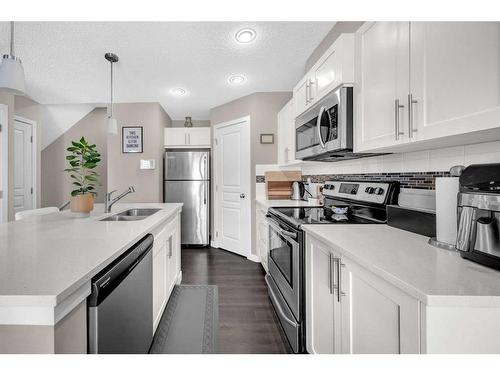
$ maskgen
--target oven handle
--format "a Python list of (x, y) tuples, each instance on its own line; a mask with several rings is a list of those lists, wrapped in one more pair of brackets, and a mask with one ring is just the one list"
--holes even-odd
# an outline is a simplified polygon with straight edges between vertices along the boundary
[(270, 276), (266, 274), (264, 278), (266, 283), (268, 287), (268, 291), (270, 292), (271, 299), (273, 300), (274, 304), (273, 304), (276, 308), (281, 317), (289, 324), (293, 327), (297, 329), (297, 323), (291, 320), (287, 317), (274, 293), (274, 292), (268, 280)]
[(280, 234), (284, 236), (291, 237), (289, 238), (296, 239), (297, 237), (297, 233), (289, 231), (283, 230), (276, 221), (271, 219), (269, 215), (266, 215), (266, 217), (270, 225), (272, 225), (275, 230)]

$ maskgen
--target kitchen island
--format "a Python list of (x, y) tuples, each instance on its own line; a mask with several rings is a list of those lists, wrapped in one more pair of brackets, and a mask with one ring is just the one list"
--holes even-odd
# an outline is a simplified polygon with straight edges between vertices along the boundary
[[(156, 236), (153, 256), (162, 249), (156, 235), (163, 237), (164, 229), (169, 226), (177, 230), (175, 245), (178, 252), (178, 270), (172, 279), (180, 283), (180, 215), (182, 204), (173, 203), (167, 204), (159, 203), (135, 204), (119, 203), (113, 206), (112, 213), (104, 214), (104, 206), (98, 203), (88, 218), (80, 218), (67, 211), (0, 225), (0, 352), (31, 353), (86, 352), (86, 299), (90, 292), (90, 279), (98, 273), (149, 232)], [(99, 221), (106, 217), (132, 208), (161, 208), (158, 212), (141, 220), (133, 221)], [(168, 298), (168, 294), (156, 306), (156, 315), (162, 311)]]

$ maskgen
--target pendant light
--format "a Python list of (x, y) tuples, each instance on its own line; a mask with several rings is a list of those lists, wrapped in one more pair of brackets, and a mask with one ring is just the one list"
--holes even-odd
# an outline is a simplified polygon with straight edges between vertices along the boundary
[(113, 64), (119, 61), (119, 59), (117, 55), (113, 53), (105, 53), (105, 59), (110, 62), (111, 71), (110, 72), (110, 112), (108, 118), (108, 128), (107, 130), (108, 134), (114, 135), (118, 134), (118, 129), (117, 120), (113, 116)]
[(25, 87), (25, 78), (24, 71), (21, 60), (14, 55), (14, 22), (10, 21), (10, 27), (11, 31), (10, 36), (10, 53), (3, 55), (0, 65), (0, 91), (4, 91), (11, 94), (18, 95), (25, 95), (26, 90)]

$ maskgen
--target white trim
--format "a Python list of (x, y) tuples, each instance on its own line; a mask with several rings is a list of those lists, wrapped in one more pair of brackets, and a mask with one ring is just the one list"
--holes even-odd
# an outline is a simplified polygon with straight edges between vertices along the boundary
[[(252, 156), (251, 133), (251, 119), (250, 115), (245, 116), (221, 123), (215, 124), (212, 131), (213, 157), (213, 178), (214, 200), (213, 210), (214, 214), (214, 232), (218, 232), (217, 226), (219, 222), (218, 211), (218, 191), (214, 190), (218, 183), (217, 163), (214, 160), (219, 146), (216, 140), (217, 130), (221, 129), (225, 127), (235, 125), (243, 122), (248, 124), (249, 138), (249, 162), (248, 169), (249, 179), (248, 177), (249, 184), (248, 188), (250, 204), (250, 210), (249, 212), (250, 218), (249, 222), (251, 226), (249, 240), (250, 244), (248, 250), (251, 257), (253, 248), (252, 243), (252, 206), (251, 202), (253, 201), (252, 192)], [(213, 247), (218, 248), (220, 247), (218, 236), (213, 237)]]
[(35, 325), (54, 326), (77, 306), (87, 298), (91, 293), (91, 282), (89, 281), (84, 284), (68, 297), (55, 306), (50, 305), (40, 306), (19, 305), (5, 306), (0, 306), (0, 321), (2, 325)]
[(32, 175), (32, 186), (33, 190), (32, 199), (32, 205), (33, 209), (38, 208), (37, 202), (38, 198), (38, 164), (38, 125), (36, 121), (30, 119), (15, 115), (14, 118), (14, 122), (16, 121), (24, 123), (30, 125), (32, 129)]
[(254, 262), (260, 263), (261, 261), (260, 256), (253, 254), (249, 254), (251, 255), (247, 256), (247, 259)]
[(0, 124), (2, 125), (2, 129), (0, 133), (1, 149), (0, 161), (1, 161), (0, 171), (1, 175), (1, 184), (0, 189), (2, 192), (2, 197), (0, 200), (0, 222), (8, 222), (8, 201), (9, 193), (8, 184), (9, 180), (8, 175), (8, 159), (8, 137), (9, 131), (8, 110), (8, 106), (0, 103)]

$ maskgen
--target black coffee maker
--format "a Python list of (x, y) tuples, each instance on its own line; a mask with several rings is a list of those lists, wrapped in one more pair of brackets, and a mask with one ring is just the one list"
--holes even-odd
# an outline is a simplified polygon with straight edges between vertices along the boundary
[(490, 267), (500, 269), (500, 163), (494, 164), (481, 164), (471, 165), (465, 169), (460, 177), (460, 191), (458, 195), (458, 229), (456, 247), (460, 252), (461, 256)]

